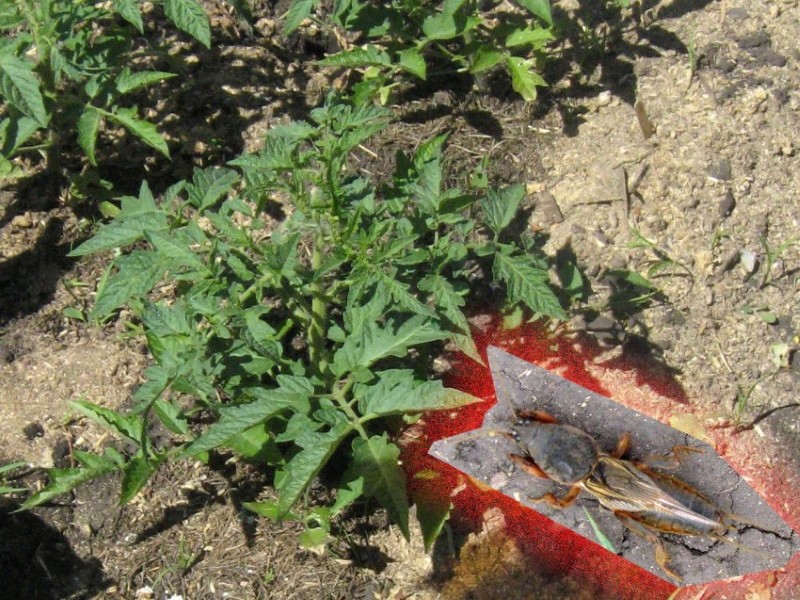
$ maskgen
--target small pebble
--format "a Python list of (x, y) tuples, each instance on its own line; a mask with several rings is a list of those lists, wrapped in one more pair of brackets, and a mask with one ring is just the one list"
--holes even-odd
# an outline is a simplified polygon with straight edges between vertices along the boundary
[(736, 61), (727, 56), (719, 54), (714, 62), (714, 67), (723, 73), (731, 73), (735, 69), (737, 64)]
[(770, 36), (764, 31), (763, 30), (743, 36), (739, 40), (739, 47), (743, 49), (754, 48), (768, 45), (770, 42)]
[(735, 200), (731, 191), (727, 190), (723, 197), (719, 202), (719, 214), (720, 218), (726, 218), (731, 215), (735, 207)]
[(672, 307), (668, 307), (664, 313), (662, 317), (662, 323), (665, 325), (678, 326), (683, 325), (686, 321), (685, 316), (680, 312)]
[(796, 372), (800, 372), (800, 350), (795, 349), (791, 353), (790, 358), (789, 365), (792, 370)]
[(609, 245), (613, 243), (613, 240), (600, 229), (596, 229), (593, 233), (594, 238), (599, 244), (599, 245), (604, 247)]
[(609, 269), (620, 270), (625, 269), (627, 265), (627, 261), (625, 257), (618, 254), (614, 254), (608, 262)]
[(789, 102), (790, 98), (789, 90), (786, 88), (774, 88), (772, 92), (773, 97), (778, 104), (782, 106)]
[(746, 8), (740, 7), (731, 7), (727, 9), (725, 14), (726, 18), (738, 20), (742, 20), (748, 18), (749, 14)]
[(665, 231), (668, 227), (668, 223), (664, 219), (659, 217), (654, 219), (649, 223), (652, 231), (660, 233)]
[(732, 171), (730, 163), (728, 160), (720, 158), (712, 161), (708, 169), (709, 177), (714, 180), (719, 181), (727, 181), (731, 179), (732, 175)]
[(787, 63), (787, 58), (783, 55), (769, 48), (762, 49), (758, 49), (761, 50), (753, 55), (762, 62), (767, 65), (778, 67), (784, 67)]
[(563, 215), (559, 207), (553, 194), (547, 190), (538, 194), (536, 204), (541, 213), (541, 220), (543, 225), (551, 225), (562, 222), (564, 220)]
[(748, 249), (744, 249), (740, 251), (740, 262), (743, 268), (748, 275), (752, 274), (757, 269), (758, 261), (755, 253)]
[(611, 103), (612, 99), (612, 95), (610, 91), (607, 90), (600, 93), (597, 98), (597, 105), (600, 107), (607, 106)]
[(43, 437), (45, 433), (44, 427), (37, 421), (35, 421), (30, 423), (23, 428), (23, 433), (25, 437), (29, 442), (37, 438)]
[(741, 257), (741, 253), (736, 250), (731, 250), (725, 257), (721, 262), (720, 267), (722, 272), (727, 272), (734, 268), (735, 265), (739, 263)]

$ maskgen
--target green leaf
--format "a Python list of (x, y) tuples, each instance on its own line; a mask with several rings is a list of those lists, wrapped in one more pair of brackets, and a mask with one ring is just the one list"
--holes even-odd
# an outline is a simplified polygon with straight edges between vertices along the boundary
[(40, 90), (41, 84), (38, 76), (34, 71), (34, 63), (7, 53), (0, 53), (0, 92), (5, 98), (7, 102), (29, 117), (35, 120), (38, 125), (43, 128), (48, 126), (49, 116), (45, 108), (42, 94)]
[(241, 505), (246, 509), (260, 516), (266, 517), (273, 521), (278, 522), (284, 518), (294, 520), (299, 520), (300, 516), (291, 512), (285, 513), (281, 513), (278, 503), (275, 501), (266, 500), (268, 501), (256, 502), (245, 502)]
[(368, 368), (379, 359), (390, 356), (404, 357), (409, 347), (447, 338), (448, 332), (440, 328), (427, 317), (422, 315), (416, 315), (406, 321), (395, 330), (394, 322), (390, 320), (385, 328), (376, 323), (366, 323), (364, 328), (349, 335), (340, 349), (335, 353), (333, 367), (335, 374), (340, 376), (359, 367)]
[(24, 176), (24, 171), (1, 154), (0, 155), (0, 180), (7, 179), (12, 179)]
[(776, 324), (778, 322), (778, 318), (775, 313), (769, 310), (759, 310), (755, 313), (766, 323), (772, 325)]
[(470, 72), (474, 74), (486, 71), (494, 67), (505, 59), (506, 54), (489, 46), (481, 45), (473, 56), (470, 68)]
[(429, 275), (422, 279), (419, 284), (420, 290), (427, 291), (433, 296), (437, 309), (453, 326), (456, 330), (451, 330), (450, 338), (459, 350), (476, 362), (484, 364), (472, 335), (468, 321), (461, 308), (465, 305), (465, 300), (456, 290), (451, 282), (441, 275)]
[(580, 300), (586, 295), (586, 284), (578, 267), (572, 260), (566, 259), (560, 262), (557, 266), (557, 273), (561, 284), (561, 288), (571, 299)]
[(82, 484), (110, 472), (115, 471), (121, 468), (116, 455), (108, 448), (102, 456), (94, 456), (75, 450), (72, 455), (83, 465), (77, 468), (57, 469), (51, 469), (47, 471), (49, 482), (46, 487), (29, 498), (20, 506), (20, 510), (26, 510), (42, 504), (60, 495), (68, 492)]
[(445, 388), (440, 381), (417, 381), (412, 370), (393, 369), (378, 372), (378, 381), (370, 385), (355, 385), (354, 396), (359, 399), (360, 412), (364, 415), (385, 416), (399, 414), (417, 413), (426, 411), (451, 409), (480, 401), (480, 399), (467, 393), (450, 388)]
[[(174, 369), (168, 368), (163, 365), (157, 364), (153, 364), (145, 369), (144, 374), (145, 382), (133, 393), (132, 398), (138, 403), (132, 409), (133, 412), (142, 412), (152, 406), (155, 408), (155, 404), (176, 374)], [(177, 407), (168, 403), (164, 403), (173, 408), (177, 411)], [(172, 409), (164, 408), (165, 411)]]
[(95, 304), (90, 313), (91, 318), (102, 321), (112, 313), (135, 297), (143, 296), (150, 292), (166, 271), (166, 267), (155, 253), (149, 251), (137, 250), (128, 255), (120, 256), (112, 263), (112, 267), (116, 269), (116, 273), (105, 280), (99, 288)]
[(300, 412), (295, 412), (289, 419), (283, 432), (278, 434), (275, 438), (276, 443), (292, 442), (299, 437), (301, 437), (304, 433), (317, 431), (324, 427), (324, 424)]
[(359, 475), (357, 478), (340, 487), (337, 492), (336, 499), (330, 510), (332, 516), (336, 516), (345, 508), (353, 503), (364, 494), (364, 477)]
[(657, 286), (639, 273), (635, 271), (623, 269), (608, 270), (608, 276), (625, 282), (631, 285), (650, 291), (654, 291), (658, 290)]
[(525, 187), (521, 184), (515, 184), (499, 189), (488, 189), (486, 198), (481, 203), (487, 223), (496, 236), (500, 234), (511, 222), (517, 213), (520, 203), (525, 196)]
[(264, 423), (259, 423), (228, 440), (225, 445), (236, 453), (248, 461), (273, 465), (279, 464), (283, 462), (283, 457), (273, 439), (270, 433), (270, 428)]
[(605, 535), (589, 511), (583, 506), (583, 510), (588, 521), (600, 545), (610, 552), (617, 554), (618, 550), (614, 546), (613, 542)]
[(79, 321), (87, 321), (83, 311), (75, 307), (68, 306), (63, 309), (62, 312), (63, 315), (68, 318)]
[(141, 12), (137, 0), (116, 0), (112, 4), (115, 11), (125, 20), (134, 26), (138, 30), (140, 34), (144, 34), (144, 30)]
[(557, 319), (565, 319), (566, 315), (555, 294), (548, 285), (547, 281), (548, 277), (547, 272), (532, 265), (529, 258), (507, 254), (501, 251), (495, 253), (495, 258), (493, 266), (493, 276), (497, 279), (505, 282), (507, 287), (509, 299), (512, 303), (521, 302), (537, 313)]
[(462, 332), (469, 332), (469, 325), (467, 320), (461, 309), (465, 304), (465, 300), (456, 290), (452, 283), (446, 278), (441, 275), (437, 274), (435, 275), (426, 275), (418, 284), (420, 290), (428, 292), (433, 296), (434, 304), (438, 310)]
[(514, 0), (519, 4), (523, 6), (533, 14), (541, 19), (550, 25), (554, 24), (553, 23), (550, 4), (549, 0)]
[(211, 32), (208, 18), (202, 5), (196, 0), (164, 0), (164, 10), (165, 14), (178, 28), (192, 36), (207, 48), (211, 47)]
[(170, 233), (163, 231), (145, 231), (145, 237), (153, 246), (160, 260), (174, 268), (184, 267), (200, 271), (206, 270), (206, 265), (181, 237), (176, 230)]
[(24, 467), (30, 467), (29, 463), (22, 461), (15, 461), (17, 462), (8, 463), (0, 466), (0, 477), (4, 477), (8, 473), (12, 472), (16, 469)]
[(284, 31), (286, 35), (290, 34), (297, 29), (302, 21), (309, 16), (317, 4), (319, 0), (293, 0), (285, 17), (284, 27)]
[(442, 196), (442, 181), (443, 177), (441, 161), (441, 156), (439, 155), (417, 167), (418, 179), (409, 186), (409, 190), (413, 197), (413, 201), (423, 214), (432, 216), (437, 214)]
[(301, 547), (311, 550), (320, 549), (318, 548), (323, 547), (333, 539), (326, 528), (322, 527), (308, 527), (298, 535), (298, 542)]
[(392, 61), (387, 53), (375, 45), (368, 44), (363, 48), (355, 48), (337, 53), (319, 60), (317, 64), (347, 68), (362, 68), (370, 66), (377, 66), (392, 67)]
[(11, 116), (0, 121), (0, 142), (2, 146), (1, 152), (7, 157), (11, 157), (19, 147), (32, 137), (40, 128), (36, 120), (19, 113)]
[(170, 157), (168, 146), (163, 138), (159, 133), (155, 125), (145, 120), (136, 118), (136, 108), (120, 108), (113, 112), (104, 112), (105, 116), (121, 125), (143, 141), (148, 145), (155, 149), (168, 158)]
[(201, 211), (205, 210), (211, 207), (221, 198), (231, 190), (233, 185), (240, 179), (236, 171), (224, 168), (212, 167), (213, 168), (201, 169), (195, 168), (192, 181), (187, 187), (189, 202)]
[(426, 80), (427, 68), (424, 58), (419, 50), (415, 48), (409, 48), (398, 52), (399, 62), (402, 69), (420, 79)]
[(385, 294), (389, 296), (398, 308), (400, 308), (410, 313), (418, 315), (434, 316), (434, 311), (429, 307), (422, 303), (410, 290), (409, 285), (396, 279), (390, 274), (385, 273), (382, 271), (376, 271), (373, 276), (377, 279), (376, 292), (381, 294)]
[(141, 455), (139, 455), (130, 459), (123, 469), (124, 473), (119, 501), (120, 506), (126, 504), (139, 492), (156, 470), (160, 461), (152, 461)]
[(154, 211), (122, 218), (118, 217), (115, 221), (101, 227), (97, 234), (69, 253), (69, 257), (78, 257), (93, 253), (124, 247), (136, 242), (144, 238), (145, 232), (165, 230), (169, 227), (166, 217), (163, 213)]
[(141, 416), (134, 414), (125, 415), (116, 411), (99, 406), (84, 400), (68, 401), (70, 407), (119, 434), (138, 444), (141, 441), (143, 432), (143, 422)]
[(416, 516), (421, 528), (424, 545), (424, 549), (427, 554), (430, 551), (441, 532), (450, 515), (451, 505), (432, 502), (418, 502), (416, 505)]
[(356, 333), (361, 331), (370, 324), (376, 322), (384, 313), (388, 308), (391, 299), (388, 290), (384, 287), (376, 286), (375, 292), (370, 298), (368, 302), (362, 306), (355, 304), (356, 301), (360, 300), (360, 296), (356, 293), (356, 287), (351, 287), (347, 302), (347, 307), (343, 317), (346, 330), (350, 333)]
[(533, 28), (516, 29), (507, 37), (505, 44), (507, 48), (524, 45), (529, 45), (536, 49), (540, 49), (548, 42), (556, 38), (549, 29), (538, 27), (531, 27)]
[(303, 449), (292, 457), (285, 467), (276, 478), (276, 487), (279, 493), (279, 507), (281, 515), (286, 514), (297, 501), (307, 487), (325, 465), (339, 445), (351, 432), (351, 426), (346, 423), (340, 423), (325, 433), (313, 432), (296, 441)]
[(126, 94), (138, 89), (146, 87), (152, 84), (178, 76), (173, 73), (158, 71), (148, 71), (132, 72), (126, 67), (117, 77), (115, 81), (115, 85), (117, 92), (121, 95)]
[(5, 2), (0, 5), (0, 29), (5, 30), (14, 28), (21, 24), (25, 20), (25, 16), (20, 11), (20, 7), (14, 2)]
[(77, 123), (78, 142), (93, 166), (97, 165), (95, 153), (96, 143), (101, 120), (101, 114), (90, 105), (87, 104)]
[(442, 12), (430, 15), (423, 21), (422, 27), (424, 35), (430, 40), (448, 40), (455, 37), (464, 31), (464, 19), (457, 20), (456, 13), (460, 7), (464, 4), (465, 0), (445, 0), (443, 5)]
[(374, 436), (368, 439), (356, 438), (352, 443), (353, 455), (349, 472), (364, 478), (364, 496), (377, 498), (398, 526), (406, 539), (410, 539), (408, 516), (409, 507), (406, 486), (405, 474), (398, 462), (400, 452), (398, 446), (388, 442), (385, 434)]
[(173, 433), (186, 436), (190, 434), (188, 424), (180, 408), (174, 404), (158, 397), (152, 404), (153, 411), (164, 426)]
[(536, 70), (536, 65), (535, 60), (522, 58), (517, 56), (510, 56), (506, 58), (506, 65), (512, 80), (512, 88), (523, 97), (526, 101), (531, 102), (535, 101), (537, 97), (536, 85), (543, 87), (547, 85), (545, 81)]
[(119, 215), (118, 219), (121, 219), (153, 212), (158, 212), (158, 208), (156, 204), (155, 199), (147, 181), (143, 180), (140, 186), (138, 197), (126, 196), (122, 197)]
[(288, 392), (280, 389), (248, 388), (247, 395), (254, 397), (253, 401), (220, 409), (220, 419), (211, 425), (206, 432), (195, 440), (179, 454), (179, 458), (190, 457), (226, 444), (235, 436), (287, 409), (297, 410), (309, 401), (306, 394), (295, 392)]

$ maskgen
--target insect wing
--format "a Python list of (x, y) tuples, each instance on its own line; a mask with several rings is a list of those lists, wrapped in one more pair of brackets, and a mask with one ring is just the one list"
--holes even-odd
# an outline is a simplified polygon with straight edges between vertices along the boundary
[(610, 510), (627, 514), (643, 523), (663, 531), (699, 535), (714, 532), (720, 529), (721, 523), (692, 510), (660, 488), (652, 478), (628, 462), (603, 455), (591, 476), (583, 482), (582, 487), (591, 493), (604, 506)]

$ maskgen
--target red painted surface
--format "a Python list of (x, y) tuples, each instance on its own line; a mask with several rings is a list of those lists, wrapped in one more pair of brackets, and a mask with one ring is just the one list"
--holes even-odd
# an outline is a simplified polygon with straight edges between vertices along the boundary
[[(539, 576), (558, 578), (567, 577), (582, 584), (594, 599), (658, 600), (667, 598), (677, 590), (674, 586), (499, 493), (479, 486), (462, 473), (426, 454), (432, 442), (480, 427), (485, 413), (496, 401), (490, 369), (462, 356), (454, 356), (451, 361), (454, 367), (446, 380), (447, 385), (470, 393), (485, 400), (454, 412), (443, 411), (426, 415), (403, 451), (403, 461), (408, 473), (409, 491), (415, 501), (445, 507), (452, 503), (451, 524), (460, 531), (480, 531), (487, 509), (500, 509), (505, 516), (506, 532), (525, 555), (531, 571)], [(530, 362), (541, 365), (586, 388), (610, 397), (665, 422), (674, 414), (686, 411), (687, 399), (681, 387), (664, 369), (646, 359), (621, 356), (605, 360), (596, 344), (563, 337), (549, 337), (539, 326), (531, 325), (505, 332), (494, 322), (476, 335), (476, 343), (485, 363), (487, 346), (493, 345)], [(729, 443), (731, 434), (729, 430), (713, 432), (720, 453), (731, 462), (796, 530), (800, 521), (800, 512), (794, 503), (800, 483), (786, 476), (788, 465), (753, 466), (752, 456), (764, 457), (769, 450), (753, 435), (738, 436), (735, 444)], [(795, 588), (800, 590), (800, 557), (796, 557), (782, 571), (750, 576), (736, 582), (724, 582), (682, 589), (677, 598), (742, 598), (759, 590), (768, 590), (774, 600), (792, 599)]]

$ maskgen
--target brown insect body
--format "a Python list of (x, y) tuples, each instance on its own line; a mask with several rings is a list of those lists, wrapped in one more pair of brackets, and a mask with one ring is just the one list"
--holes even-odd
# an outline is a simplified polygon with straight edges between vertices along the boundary
[(588, 477), (594, 470), (601, 452), (597, 443), (591, 436), (576, 427), (551, 423), (536, 423), (531, 427), (527, 427), (520, 433), (518, 442), (527, 455), (548, 478), (561, 484), (574, 485)]
[(579, 485), (590, 493), (606, 508), (616, 513), (621, 513), (658, 532), (685, 535), (721, 535), (728, 528), (724, 523), (724, 515), (713, 503), (688, 485), (674, 478), (610, 456), (601, 456), (592, 474)]
[(656, 544), (656, 560), (664, 572), (677, 580), (682, 579), (667, 566), (668, 555), (658, 534), (665, 533), (688, 536), (706, 536), (724, 540), (723, 534), (728, 530), (731, 517), (716, 507), (713, 502), (692, 487), (676, 478), (654, 470), (643, 463), (621, 459), (630, 446), (630, 436), (625, 434), (611, 453), (603, 452), (589, 434), (573, 426), (557, 424), (554, 418), (542, 412), (518, 415), (533, 420), (517, 433), (517, 442), (526, 455), (511, 454), (510, 458), (527, 473), (572, 487), (562, 498), (550, 493), (536, 499), (561, 509), (575, 501), (581, 490), (586, 490), (603, 506), (612, 512), (626, 527)]

